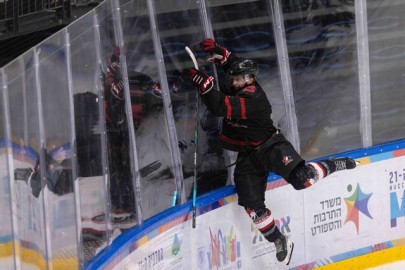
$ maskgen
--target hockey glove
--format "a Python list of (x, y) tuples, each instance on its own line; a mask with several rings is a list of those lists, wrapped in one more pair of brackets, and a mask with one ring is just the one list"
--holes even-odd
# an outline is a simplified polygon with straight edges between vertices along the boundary
[(15, 168), (14, 174), (15, 180), (22, 180), (28, 182), (28, 181), (34, 174), (34, 170), (33, 172), (32, 168), (17, 168), (16, 170)]
[(117, 98), (122, 101), (124, 94), (124, 87), (121, 75), (120, 62), (120, 51), (118, 47), (114, 47), (114, 51), (109, 60), (109, 63), (107, 73), (107, 83), (110, 88), (111, 93)]
[(110, 86), (110, 90), (111, 92), (117, 99), (122, 100), (124, 96), (124, 86), (122, 81), (121, 80), (118, 82), (111, 82)]
[(214, 39), (208, 38), (202, 42), (202, 47), (203, 51), (208, 52), (210, 53), (210, 57), (208, 59), (209, 62), (214, 62), (223, 65), (226, 63), (231, 53), (228, 50), (217, 43), (216, 43)]
[(109, 60), (109, 64), (114, 67), (118, 64), (119, 66), (120, 60), (120, 51), (119, 47), (115, 47), (113, 53), (110, 58)]
[(213, 88), (214, 84), (214, 77), (208, 75), (194, 68), (188, 68), (190, 69), (186, 69), (185, 73), (186, 75), (186, 79), (187, 79), (191, 82), (193, 86), (197, 87), (201, 94), (206, 94), (210, 92)]

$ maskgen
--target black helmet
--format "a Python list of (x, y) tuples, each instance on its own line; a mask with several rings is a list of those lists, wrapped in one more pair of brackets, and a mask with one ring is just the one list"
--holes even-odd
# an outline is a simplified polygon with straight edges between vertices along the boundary
[(228, 74), (231, 75), (253, 75), (256, 77), (258, 74), (259, 68), (257, 64), (253, 61), (249, 59), (239, 59), (233, 62), (228, 70)]

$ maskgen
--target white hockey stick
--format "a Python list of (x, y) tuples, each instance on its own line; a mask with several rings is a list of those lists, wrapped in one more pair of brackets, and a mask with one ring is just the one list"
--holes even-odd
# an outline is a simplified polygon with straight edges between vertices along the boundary
[[(198, 141), (198, 129), (199, 123), (198, 119), (199, 109), (199, 95), (197, 92), (197, 98), (195, 122), (194, 137), (195, 148), (194, 153), (194, 170), (193, 189), (192, 210), (192, 227), (195, 228), (196, 226), (196, 208), (197, 186), (197, 178), (198, 174), (197, 165)], [(187, 53), (190, 57), (193, 62), (195, 69), (199, 70), (197, 61), (193, 53), (190, 48), (186, 45), (185, 49)]]
[(189, 47), (187, 46), (186, 45), (185, 49), (187, 53), (190, 57), (193, 62), (195, 69), (199, 70), (198, 64), (196, 59), (193, 53)]

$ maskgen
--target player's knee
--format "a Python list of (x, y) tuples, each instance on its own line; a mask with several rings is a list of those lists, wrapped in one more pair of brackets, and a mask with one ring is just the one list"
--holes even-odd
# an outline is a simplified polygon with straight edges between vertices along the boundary
[(245, 208), (246, 211), (259, 231), (266, 236), (266, 235), (270, 233), (274, 230), (275, 224), (275, 222), (272, 214), (271, 211), (264, 206), (256, 209)]
[(253, 208), (245, 207), (245, 210), (249, 216), (250, 216), (253, 221), (259, 217), (267, 212), (269, 210), (264, 206), (259, 207)]
[(291, 173), (287, 181), (295, 188), (293, 189), (300, 190), (305, 189), (311, 186), (313, 181), (315, 178), (314, 172), (307, 166), (305, 165), (301, 165), (303, 166), (297, 166)]

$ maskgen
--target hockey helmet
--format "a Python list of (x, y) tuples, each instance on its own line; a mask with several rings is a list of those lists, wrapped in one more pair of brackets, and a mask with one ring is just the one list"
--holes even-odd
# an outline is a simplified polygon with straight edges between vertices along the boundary
[(243, 59), (243, 58), (237, 60), (233, 62), (228, 70), (228, 74), (231, 75), (254, 75), (254, 77), (257, 77), (259, 69), (259, 67), (253, 60), (247, 59)]

